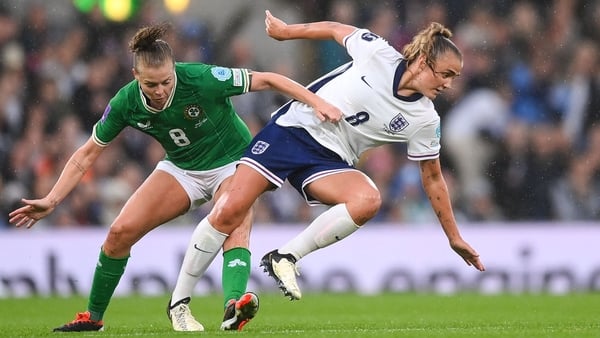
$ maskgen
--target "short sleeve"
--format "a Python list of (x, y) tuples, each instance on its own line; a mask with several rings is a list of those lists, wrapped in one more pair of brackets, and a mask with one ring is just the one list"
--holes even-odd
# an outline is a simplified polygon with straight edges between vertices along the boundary
[(348, 53), (356, 63), (365, 63), (371, 61), (375, 57), (388, 59), (391, 62), (395, 62), (403, 56), (391, 46), (386, 40), (366, 29), (358, 29), (344, 39), (344, 43)]
[(408, 143), (407, 156), (409, 160), (418, 161), (431, 159), (435, 159), (439, 157), (440, 149), (441, 128), (439, 118), (435, 123), (428, 124), (418, 130), (409, 138)]

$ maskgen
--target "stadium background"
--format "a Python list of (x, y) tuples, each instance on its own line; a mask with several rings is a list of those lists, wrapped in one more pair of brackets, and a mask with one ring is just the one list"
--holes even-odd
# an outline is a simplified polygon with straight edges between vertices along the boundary
[[(454, 89), (435, 100), (442, 119), (442, 158), (457, 217), (467, 239), (479, 250), (488, 266), (489, 281), (481, 282), (448, 248), (420, 185), (417, 167), (406, 159), (404, 146), (386, 146), (367, 153), (359, 165), (380, 187), (385, 204), (377, 218), (346, 242), (306, 258), (302, 267), (309, 286), (326, 290), (322, 276), (333, 273), (333, 286), (366, 292), (380, 290), (391, 265), (401, 272), (393, 289), (429, 289), (442, 292), (467, 289), (485, 292), (540, 290), (567, 292), (600, 288), (600, 254), (590, 239), (600, 239), (600, 72), (598, 53), (600, 38), (600, 0), (511, 1), (285, 1), (265, 0), (191, 1), (181, 12), (167, 8), (187, 3), (173, 0), (133, 1), (129, 17), (121, 6), (128, 1), (61, 1), (10, 0), (0, 4), (0, 212), (6, 216), (0, 219), (0, 297), (25, 296), (35, 293), (71, 293), (73, 284), (83, 294), (106, 228), (130, 194), (164, 154), (156, 142), (135, 131), (125, 131), (102, 156), (95, 167), (53, 214), (28, 231), (9, 226), (6, 215), (24, 198), (45, 196), (71, 153), (89, 137), (90, 130), (117, 89), (131, 79), (131, 58), (125, 45), (139, 26), (169, 19), (175, 28), (169, 39), (178, 61), (194, 61), (283, 73), (304, 84), (348, 59), (343, 49), (329, 42), (271, 41), (264, 32), (265, 8), (290, 23), (328, 19), (369, 27), (399, 49), (417, 31), (432, 19), (448, 25), (465, 56), (465, 68)], [(173, 283), (181, 254), (192, 228), (209, 209), (210, 204), (163, 227), (138, 244), (120, 292), (136, 291), (144, 274), (159, 291)], [(288, 186), (263, 196), (257, 204), (256, 229), (253, 234), (253, 251), (259, 255), (297, 232), (321, 210), (308, 207)], [(264, 123), (272, 111), (287, 99), (273, 93), (253, 93), (235, 98), (237, 110), (255, 132)], [(370, 253), (348, 266), (343, 261), (358, 247)], [(398, 251), (369, 274), (361, 272), (362, 267)], [(412, 253), (427, 249), (431, 258), (409, 262)], [(270, 287), (255, 268), (256, 287)], [(358, 285), (350, 287), (344, 273), (356, 276)], [(150, 252), (160, 245), (164, 254), (152, 256)], [(212, 292), (210, 286), (199, 286), (199, 292)], [(218, 269), (208, 273), (218, 283)]]

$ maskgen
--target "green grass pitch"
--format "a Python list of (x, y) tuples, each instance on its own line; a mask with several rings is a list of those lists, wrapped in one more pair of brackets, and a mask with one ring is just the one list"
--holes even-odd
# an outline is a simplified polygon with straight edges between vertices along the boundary
[(367, 296), (352, 294), (305, 294), (302, 300), (291, 302), (278, 293), (260, 294), (260, 310), (256, 318), (249, 323), (242, 332), (225, 332), (218, 330), (222, 317), (222, 298), (217, 295), (195, 297), (190, 305), (195, 315), (206, 328), (205, 333), (178, 333), (172, 331), (165, 314), (165, 306), (169, 296), (157, 297), (117, 297), (113, 299), (105, 316), (105, 331), (89, 333), (52, 333), (52, 328), (71, 320), (77, 311), (83, 311), (87, 302), (86, 298), (16, 298), (0, 299), (0, 337), (73, 337), (77, 336), (110, 337), (176, 337), (189, 336), (222, 337), (237, 335), (241, 337), (474, 337), (487, 337), (600, 337), (600, 293), (553, 295), (490, 295), (462, 294), (449, 296), (426, 294), (408, 294), (402, 293)]

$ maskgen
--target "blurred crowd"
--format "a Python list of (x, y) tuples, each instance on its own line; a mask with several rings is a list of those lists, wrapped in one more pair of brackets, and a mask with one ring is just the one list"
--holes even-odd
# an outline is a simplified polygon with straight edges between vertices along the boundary
[[(386, 39), (398, 50), (431, 21), (442, 22), (454, 32), (453, 40), (464, 53), (464, 70), (451, 89), (435, 100), (442, 122), (442, 164), (459, 222), (600, 220), (600, 0), (506, 1), (427, 0), (384, 1), (311, 0), (285, 3), (300, 12), (303, 21), (333, 20), (367, 28)], [(0, 164), (0, 228), (8, 226), (8, 213), (20, 205), (20, 198), (40, 198), (49, 191), (72, 153), (87, 139), (109, 100), (121, 86), (132, 80), (128, 42), (138, 28), (164, 19), (164, 12), (154, 6), (142, 6), (135, 18), (123, 23), (108, 22), (97, 8), (55, 25), (50, 23), (48, 8), (41, 2), (29, 2), (23, 18), (16, 17), (9, 6), (0, 7)], [(78, 226), (108, 226), (126, 200), (165, 154), (157, 143), (138, 131), (126, 129), (107, 149), (79, 185), (42, 225), (59, 227)], [(374, 221), (411, 225), (434, 225), (438, 223), (422, 190), (417, 164), (406, 159), (405, 145), (391, 145), (371, 150), (358, 163), (380, 188), (385, 205)], [(174, 19), (175, 34), (168, 35), (178, 61), (198, 61), (228, 66), (283, 72), (260, 63), (249, 40), (233, 36), (216, 38), (214, 29), (199, 19)], [(274, 224), (310, 221), (321, 207), (308, 207), (293, 189), (287, 186), (262, 196), (256, 205), (256, 222)], [(255, 133), (286, 99), (277, 94), (260, 92), (234, 97), (234, 105)], [(307, 44), (305, 54), (312, 57), (311, 67), (292, 64), (289, 74), (310, 73), (311, 79), (349, 60), (344, 49), (331, 41)], [(211, 207), (207, 205), (172, 222), (179, 224), (195, 224)]]

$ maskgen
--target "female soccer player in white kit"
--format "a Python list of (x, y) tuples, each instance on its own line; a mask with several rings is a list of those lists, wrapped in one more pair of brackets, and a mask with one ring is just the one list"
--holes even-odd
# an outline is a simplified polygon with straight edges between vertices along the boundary
[[(381, 205), (381, 197), (377, 188), (369, 177), (354, 167), (362, 153), (380, 145), (397, 142), (407, 143), (407, 157), (419, 162), (422, 184), (452, 249), (477, 270), (485, 270), (478, 254), (461, 236), (453, 213), (446, 183), (443, 177), (439, 160), (440, 142), (440, 119), (431, 100), (450, 86), (462, 69), (462, 53), (450, 39), (452, 33), (441, 24), (433, 23), (417, 34), (401, 53), (389, 45), (385, 40), (368, 30), (334, 22), (322, 22), (288, 25), (266, 12), (266, 32), (276, 40), (305, 38), (312, 39), (333, 39), (345, 47), (353, 61), (339, 67), (310, 84), (308, 88), (340, 109), (344, 115), (338, 122), (335, 116), (317, 117), (311, 107), (297, 101), (290, 101), (275, 112), (270, 122), (254, 138), (243, 156), (227, 190), (208, 216), (198, 225), (204, 227), (206, 234), (201, 243), (209, 251), (217, 249), (225, 239), (242, 221), (243, 217), (258, 197), (264, 192), (281, 186), (286, 179), (303, 195), (309, 204), (324, 204), (332, 206), (315, 219), (306, 229), (280, 248), (266, 254), (260, 263), (278, 283), (283, 292), (293, 300), (302, 298), (296, 279), (296, 262), (307, 254), (341, 240), (351, 234), (375, 216)], [(206, 267), (211, 262), (207, 256)]]

